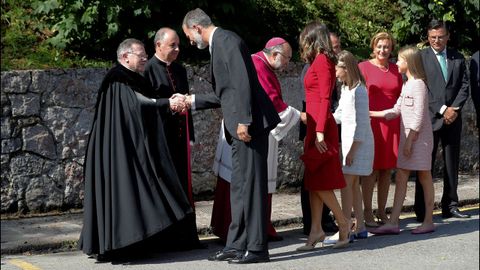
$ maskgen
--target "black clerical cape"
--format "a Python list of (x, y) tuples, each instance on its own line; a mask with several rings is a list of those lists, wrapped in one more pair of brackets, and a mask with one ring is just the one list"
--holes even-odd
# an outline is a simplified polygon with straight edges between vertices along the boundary
[(178, 179), (165, 139), (162, 122), (158, 108), (150, 103), (142, 103), (138, 98), (138, 93), (148, 97), (152, 95), (150, 85), (143, 76), (129, 70), (121, 65), (117, 65), (108, 72), (102, 83), (98, 93), (95, 113), (86, 153), (84, 167), (85, 184), (84, 221), (79, 246), (85, 254), (103, 254), (132, 245), (161, 232), (173, 224), (191, 214), (193, 211)]

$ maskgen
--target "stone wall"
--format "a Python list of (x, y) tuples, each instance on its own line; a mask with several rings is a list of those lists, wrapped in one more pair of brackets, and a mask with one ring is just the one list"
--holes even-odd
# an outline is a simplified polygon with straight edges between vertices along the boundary
[[(97, 90), (107, 69), (72, 69), (68, 70), (38, 70), (1, 72), (1, 213), (40, 212), (82, 207), (83, 191), (83, 159), (95, 103)], [(194, 113), (196, 140), (192, 150), (193, 191), (197, 200), (211, 198), (215, 185), (215, 178), (211, 171), (221, 118), (221, 110), (214, 109)], [(279, 144), (279, 191), (297, 190), (300, 185), (302, 167), (298, 157), (301, 153), (302, 143), (298, 141), (298, 130), (295, 129)], [(464, 123), (462, 149), (461, 172), (478, 175), (478, 134), (474, 126), (473, 106), (470, 99), (464, 109), (463, 119)], [(302, 66), (292, 64), (287, 71), (280, 74), (284, 100), (292, 106), (300, 108), (303, 95), (298, 77)], [(208, 66), (201, 67), (188, 67), (188, 75), (193, 93), (211, 92)], [(436, 165), (436, 171), (441, 171), (441, 165)]]

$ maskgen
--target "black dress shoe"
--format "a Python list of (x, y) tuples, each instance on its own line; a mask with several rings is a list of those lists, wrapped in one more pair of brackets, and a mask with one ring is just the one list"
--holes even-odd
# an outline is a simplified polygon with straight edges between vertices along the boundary
[(277, 234), (278, 235), (268, 235), (268, 242), (273, 242), (282, 241), (283, 239), (283, 237)]
[(228, 261), (229, 264), (242, 264), (259, 263), (270, 262), (270, 260), (268, 252), (257, 252), (247, 251), (243, 256), (239, 256)]
[(472, 217), (468, 214), (462, 214), (458, 208), (453, 208), (448, 211), (442, 211), (442, 217), (445, 218), (455, 217), (456, 218), (469, 218)]
[(211, 261), (227, 261), (231, 259), (235, 258), (239, 255), (242, 254), (241, 252), (234, 249), (230, 249), (232, 250), (226, 250), (219, 251), (212, 255), (208, 257), (208, 260)]

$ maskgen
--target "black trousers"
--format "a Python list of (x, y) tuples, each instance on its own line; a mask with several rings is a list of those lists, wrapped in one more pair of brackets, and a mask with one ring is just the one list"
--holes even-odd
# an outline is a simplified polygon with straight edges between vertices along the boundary
[[(459, 115), (454, 123), (449, 125), (445, 125), (437, 131), (433, 131), (434, 142), (432, 154), (432, 176), (439, 143), (441, 140), (442, 150), (443, 150), (442, 157), (444, 162), (443, 175), (443, 192), (441, 202), (442, 211), (447, 212), (458, 206), (458, 195), (457, 191), (458, 183), (458, 176), (459, 164), (462, 121), (461, 115)], [(416, 180), (414, 209), (416, 215), (419, 220), (423, 220), (425, 213), (425, 209), (423, 189), (417, 176)]]
[(252, 135), (252, 139), (248, 144), (233, 138), (232, 147), (232, 176), (230, 188), (230, 196), (232, 220), (229, 228), (225, 250), (231, 249), (255, 251), (268, 251), (267, 232), (267, 214), (266, 216), (268, 192), (267, 179), (268, 132), (260, 134)]

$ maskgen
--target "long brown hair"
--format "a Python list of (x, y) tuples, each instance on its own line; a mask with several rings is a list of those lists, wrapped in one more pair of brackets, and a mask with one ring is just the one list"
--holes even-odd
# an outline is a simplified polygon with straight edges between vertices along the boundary
[(338, 60), (337, 65), (342, 68), (345, 68), (347, 72), (347, 80), (343, 83), (346, 85), (351, 89), (352, 88), (358, 83), (360, 82), (365, 85), (365, 80), (361, 73), (359, 68), (358, 67), (358, 62), (354, 55), (348, 51), (344, 50), (337, 54), (337, 56)]
[(329, 31), (326, 25), (318, 21), (315, 21), (308, 23), (302, 31), (299, 38), (299, 43), (301, 58), (305, 60), (308, 63), (312, 63), (317, 55), (317, 54), (322, 53), (326, 55), (332, 62), (336, 63), (336, 58), (332, 48), (331, 41), (329, 35)]

